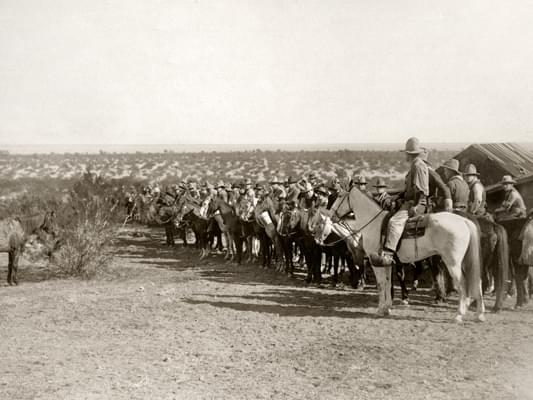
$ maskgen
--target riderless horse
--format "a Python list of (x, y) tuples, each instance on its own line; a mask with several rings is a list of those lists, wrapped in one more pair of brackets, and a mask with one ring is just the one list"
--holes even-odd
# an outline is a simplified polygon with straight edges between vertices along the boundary
[(59, 242), (55, 228), (55, 216), (54, 212), (49, 212), (27, 217), (0, 219), (0, 252), (7, 252), (9, 256), (8, 267), (7, 281), (9, 285), (18, 285), (18, 279), (17, 275), (19, 259), (24, 250), (24, 247), (30, 235), (36, 234), (43, 243), (49, 256), (58, 248)]

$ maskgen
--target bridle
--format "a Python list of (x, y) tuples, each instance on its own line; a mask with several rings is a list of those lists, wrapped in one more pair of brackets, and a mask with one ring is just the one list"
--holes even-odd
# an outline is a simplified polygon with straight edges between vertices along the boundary
[[(340, 220), (342, 219), (352, 212), (352, 209), (350, 199), (350, 190), (346, 193), (342, 199), (334, 209), (332, 207), (331, 211), (333, 212), (334, 216)], [(342, 216), (338, 214), (338, 211), (345, 201), (349, 202), (348, 203), (348, 209), (349, 211), (342, 215)]]

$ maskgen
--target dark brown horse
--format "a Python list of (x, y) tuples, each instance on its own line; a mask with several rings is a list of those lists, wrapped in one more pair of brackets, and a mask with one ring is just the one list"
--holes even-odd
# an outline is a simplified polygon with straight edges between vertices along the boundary
[(46, 213), (22, 218), (9, 218), (0, 220), (0, 252), (8, 252), (9, 258), (7, 280), (9, 285), (18, 284), (18, 279), (17, 275), (19, 259), (24, 250), (25, 245), (28, 239), (32, 235), (37, 235), (38, 239), (44, 244), (49, 257), (53, 251), (56, 250), (59, 244), (54, 221), (55, 215), (52, 211)]

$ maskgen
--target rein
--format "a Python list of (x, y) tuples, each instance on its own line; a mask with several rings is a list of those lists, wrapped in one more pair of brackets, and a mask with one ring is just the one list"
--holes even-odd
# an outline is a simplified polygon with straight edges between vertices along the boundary
[(384, 209), (381, 209), (374, 217), (370, 219), (367, 223), (357, 230), (352, 229), (342, 221), (338, 222), (349, 231), (351, 233), (333, 242), (325, 244), (322, 244), (322, 246), (329, 247), (333, 246), (347, 239), (348, 238), (353, 237), (357, 235), (360, 235), (365, 228), (370, 225), (373, 221), (377, 219), (381, 213), (385, 211)]

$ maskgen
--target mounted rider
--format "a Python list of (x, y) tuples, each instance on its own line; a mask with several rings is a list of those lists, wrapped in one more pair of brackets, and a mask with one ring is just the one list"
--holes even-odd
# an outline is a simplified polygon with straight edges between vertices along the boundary
[(228, 201), (228, 192), (226, 191), (226, 187), (225, 183), (221, 180), (217, 183), (216, 187), (217, 193), (217, 197), (220, 198), (227, 203)]
[(390, 219), (388, 223), (388, 229), (385, 243), (380, 254), (374, 254), (370, 255), (372, 264), (385, 266), (393, 264), (393, 258), (408, 219), (411, 217), (425, 213), (427, 205), (427, 198), (429, 194), (429, 177), (428, 166), (424, 159), (424, 155), (425, 149), (421, 148), (419, 141), (416, 137), (412, 137), (407, 140), (405, 147), (406, 161), (410, 162), (410, 169), (406, 176), (405, 185), (404, 202), (400, 208)]
[(373, 194), (373, 198), (377, 201), (384, 210), (392, 211), (395, 203), (393, 198), (386, 190), (388, 186), (383, 178), (379, 177), (373, 187), (377, 189)]
[(316, 199), (315, 206), (318, 207), (327, 207), (328, 203), (328, 199), (330, 194), (328, 190), (325, 185), (322, 184), (317, 186), (314, 190), (314, 195), (315, 193)]
[(344, 193), (344, 191), (340, 183), (340, 181), (337, 177), (333, 177), (329, 182), (328, 188), (330, 193), (328, 197), (327, 209), (331, 209), (331, 207), (334, 203), (338, 197)]
[(289, 208), (293, 208), (297, 206), (299, 197), (301, 192), (301, 190), (298, 184), (298, 180), (293, 177), (294, 176), (289, 176), (287, 181), (288, 185), (288, 188), (286, 201)]
[(495, 210), (495, 216), (497, 220), (506, 220), (524, 218), (527, 216), (527, 210), (523, 199), (520, 193), (514, 188), (515, 180), (509, 175), (504, 175), (500, 184), (502, 185), (505, 192), (505, 197), (500, 207)]
[(468, 212), (476, 216), (487, 216), (486, 203), (486, 193), (485, 189), (483, 185), (479, 179), (479, 174), (474, 164), (468, 164), (465, 169), (463, 173), (464, 178), (468, 185), (470, 190), (469, 194), (468, 207)]
[(317, 197), (314, 192), (314, 188), (310, 182), (304, 182), (304, 188), (300, 194), (299, 198), (298, 203), (299, 208), (303, 210), (307, 210), (315, 206), (315, 204), (317, 201)]
[(367, 188), (367, 182), (365, 176), (358, 174), (357, 174), (353, 176), (351, 184), (353, 186), (357, 186), (359, 190), (368, 195), (371, 197), (373, 197)]
[(443, 164), (443, 170), (444, 178), (450, 190), (453, 206), (453, 211), (467, 212), (467, 210), (470, 190), (467, 183), (464, 180), (459, 169), (459, 161), (455, 159), (450, 159)]

